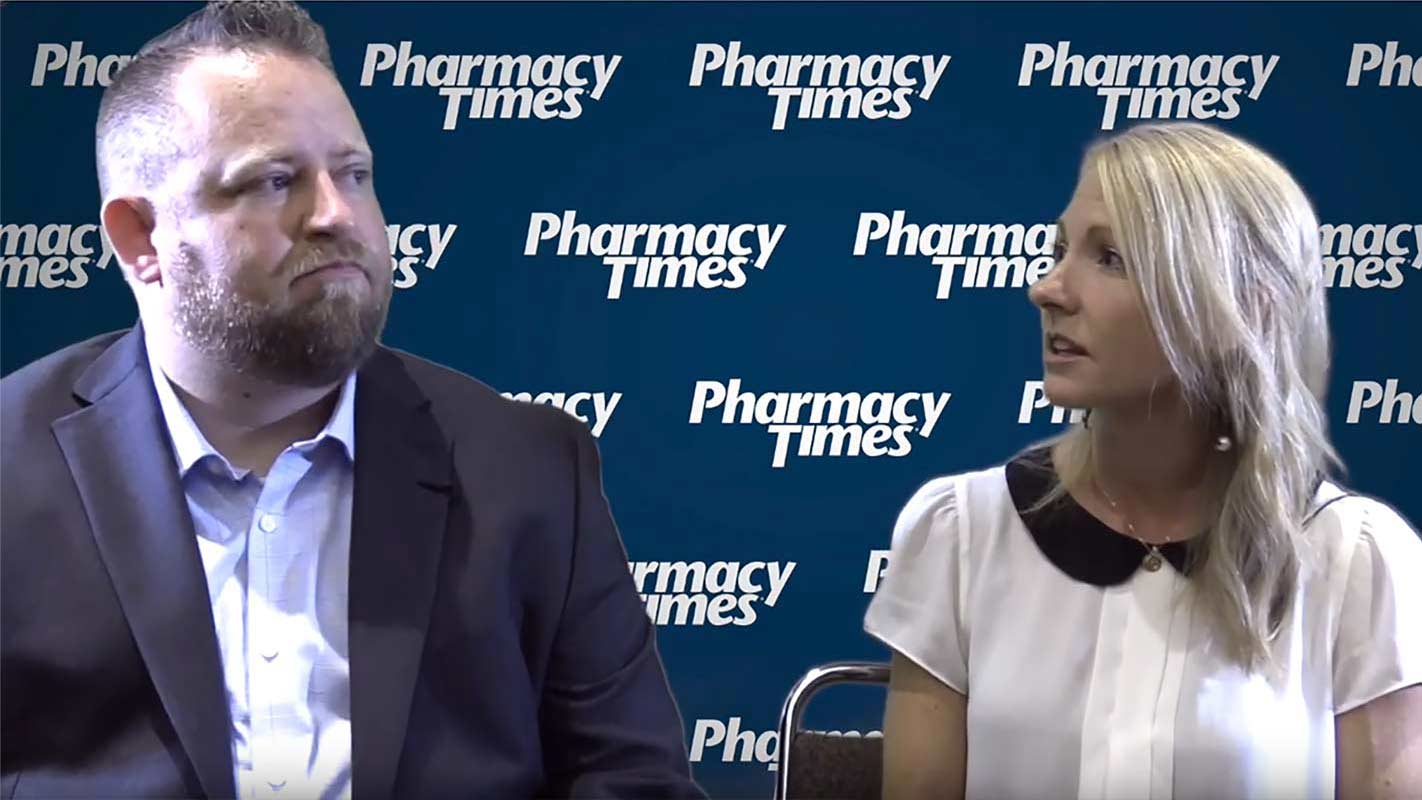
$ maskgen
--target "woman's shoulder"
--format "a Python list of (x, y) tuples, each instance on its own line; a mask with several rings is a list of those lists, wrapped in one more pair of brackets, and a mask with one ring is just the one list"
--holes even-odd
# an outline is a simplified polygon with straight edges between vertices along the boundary
[(1342, 490), (1325, 482), (1318, 492), (1322, 499), (1306, 531), (1328, 554), (1323, 566), (1327, 590), (1311, 594), (1320, 601), (1326, 598), (1332, 633), (1330, 637), (1334, 711), (1342, 714), (1385, 694), (1422, 681), (1422, 583), (1416, 579), (1422, 572), (1422, 542), (1414, 526), (1394, 508), (1378, 498)]
[(1339, 557), (1336, 563), (1346, 566), (1357, 552), (1365, 550), (1383, 559), (1401, 559), (1422, 570), (1422, 542), (1415, 527), (1395, 508), (1379, 498), (1346, 489), (1325, 480), (1316, 494), (1314, 508), (1306, 518), (1306, 526), (1317, 544)]
[(1005, 465), (1000, 464), (988, 467), (935, 476), (920, 485), (905, 504), (905, 511), (954, 508), (975, 490), (991, 487), (1004, 481)]
[(898, 542), (906, 532), (912, 529), (932, 528), (940, 535), (956, 535), (960, 518), (971, 516), (976, 520), (985, 520), (1001, 516), (992, 512), (1012, 508), (1014, 502), (1009, 486), (1009, 473), (1042, 474), (1044, 482), (1050, 474), (1050, 465), (1043, 473), (1040, 459), (1036, 453), (1030, 451), (997, 464), (936, 476), (922, 483), (902, 507), (895, 529), (894, 541)]

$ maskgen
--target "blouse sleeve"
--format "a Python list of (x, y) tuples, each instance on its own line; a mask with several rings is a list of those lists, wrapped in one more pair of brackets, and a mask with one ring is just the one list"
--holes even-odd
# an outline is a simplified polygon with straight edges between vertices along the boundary
[(1398, 689), (1422, 682), (1422, 539), (1394, 509), (1369, 499), (1362, 511), (1360, 531), (1347, 570), (1335, 640), (1333, 685), (1335, 714), (1342, 714)]
[(966, 544), (959, 532), (956, 478), (943, 476), (922, 486), (902, 509), (894, 529), (888, 568), (867, 611), (864, 630), (963, 695), (968, 694), (968, 632), (965, 624), (965, 585)]

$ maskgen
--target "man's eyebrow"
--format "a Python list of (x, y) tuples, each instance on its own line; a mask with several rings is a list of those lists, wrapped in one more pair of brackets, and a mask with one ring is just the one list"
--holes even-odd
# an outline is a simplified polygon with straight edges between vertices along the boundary
[(352, 158), (364, 159), (368, 161), (374, 159), (372, 154), (369, 150), (357, 146), (349, 145), (336, 149), (330, 153), (330, 158), (334, 160), (340, 160)]
[(290, 165), (297, 160), (294, 154), (280, 151), (258, 150), (238, 155), (221, 163), (212, 173), (219, 184), (231, 183), (260, 166), (275, 164)]
[[(239, 154), (217, 165), (210, 173), (214, 181), (219, 185), (226, 185), (239, 180), (255, 169), (269, 165), (279, 165), (290, 166), (301, 160), (295, 153), (278, 150), (259, 149)], [(367, 149), (353, 145), (345, 145), (330, 152), (329, 156), (333, 161), (356, 159), (372, 161), (374, 156)]]

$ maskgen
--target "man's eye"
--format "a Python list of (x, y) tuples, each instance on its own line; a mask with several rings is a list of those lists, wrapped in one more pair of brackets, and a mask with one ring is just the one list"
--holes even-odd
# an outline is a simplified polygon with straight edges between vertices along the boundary
[(1060, 262), (1065, 257), (1066, 251), (1066, 243), (1058, 242), (1054, 244), (1051, 253), (1054, 261)]
[(279, 173), (261, 177), (250, 186), (255, 189), (263, 192), (276, 191), (282, 191), (289, 187), (292, 181), (292, 176), (285, 173)]

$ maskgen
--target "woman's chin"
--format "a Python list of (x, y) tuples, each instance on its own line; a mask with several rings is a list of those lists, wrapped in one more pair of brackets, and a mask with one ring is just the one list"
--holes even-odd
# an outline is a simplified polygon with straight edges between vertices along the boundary
[(1052, 405), (1064, 408), (1072, 409), (1089, 408), (1093, 406), (1093, 394), (1088, 387), (1081, 386), (1079, 382), (1066, 377), (1048, 372), (1044, 377), (1043, 386), (1043, 392)]

